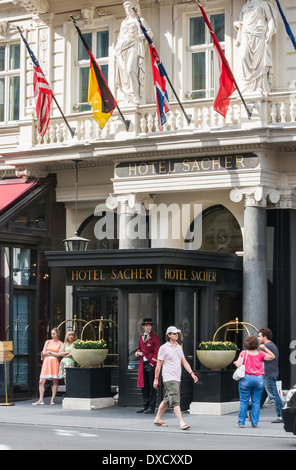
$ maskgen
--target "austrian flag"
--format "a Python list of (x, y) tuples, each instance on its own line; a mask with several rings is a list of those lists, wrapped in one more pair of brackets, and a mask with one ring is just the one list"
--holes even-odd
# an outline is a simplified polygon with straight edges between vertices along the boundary
[(209, 29), (213, 42), (215, 65), (215, 93), (214, 110), (221, 114), (224, 118), (226, 116), (229, 105), (230, 99), (231, 94), (237, 89), (236, 82), (232, 73), (231, 69), (222, 49), (220, 44), (216, 36), (205, 12), (199, 1), (197, 1), (198, 4), (205, 22)]

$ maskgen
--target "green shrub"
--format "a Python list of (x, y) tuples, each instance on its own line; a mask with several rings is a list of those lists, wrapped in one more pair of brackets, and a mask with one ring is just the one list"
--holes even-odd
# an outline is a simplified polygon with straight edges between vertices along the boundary
[(105, 340), (102, 339), (98, 341), (92, 341), (88, 340), (82, 341), (84, 340), (76, 340), (73, 344), (75, 349), (107, 349), (107, 344)]
[(209, 342), (204, 342), (200, 343), (198, 349), (201, 350), (238, 350), (238, 348), (235, 343), (228, 341), (223, 342), (219, 341), (207, 341)]

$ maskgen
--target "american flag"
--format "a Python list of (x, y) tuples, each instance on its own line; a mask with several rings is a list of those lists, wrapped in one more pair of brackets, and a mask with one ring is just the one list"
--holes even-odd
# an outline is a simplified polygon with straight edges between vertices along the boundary
[(34, 72), (33, 83), (34, 96), (36, 105), (37, 125), (37, 129), (40, 134), (44, 137), (48, 127), (50, 119), (50, 109), (53, 97), (53, 93), (48, 83), (45, 78), (42, 70), (39, 63), (34, 55), (33, 51), (30, 48), (20, 29), (18, 28), (19, 32), (30, 55), (33, 63)]
[(156, 97), (157, 108), (159, 124), (160, 131), (162, 126), (166, 121), (166, 114), (169, 110), (169, 104), (168, 95), (166, 89), (166, 80), (167, 74), (165, 69), (160, 59), (152, 40), (148, 34), (146, 29), (136, 11), (134, 10), (135, 15), (139, 23), (141, 29), (144, 35), (148, 42), (150, 51), (152, 72)]

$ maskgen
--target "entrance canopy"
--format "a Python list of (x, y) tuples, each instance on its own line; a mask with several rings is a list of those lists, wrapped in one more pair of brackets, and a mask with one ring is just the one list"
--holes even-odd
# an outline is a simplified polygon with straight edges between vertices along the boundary
[(169, 249), (138, 249), (136, 250), (114, 250), (71, 252), (45, 252), (49, 267), (67, 268), (67, 285), (82, 285), (107, 287), (116, 287), (131, 285), (166, 285), (198, 287), (204, 286), (221, 287), (226, 284), (233, 285), (241, 282), (239, 274), (242, 270), (242, 259), (235, 254), (197, 252)]
[(33, 187), (37, 185), (38, 181), (31, 181), (20, 179), (13, 179), (11, 180), (6, 180), (0, 181), (0, 215), (17, 201), (30, 191)]

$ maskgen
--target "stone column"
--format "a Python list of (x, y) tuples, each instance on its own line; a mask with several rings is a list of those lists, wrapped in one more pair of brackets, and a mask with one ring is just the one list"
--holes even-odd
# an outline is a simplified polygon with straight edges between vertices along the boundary
[(244, 190), (240, 189), (234, 189), (230, 195), (231, 201), (238, 202), (244, 198), (244, 238), (243, 269), (243, 321), (250, 323), (259, 329), (264, 327), (268, 327), (268, 304), (267, 261), (266, 215), (267, 197), (271, 203), (276, 203), (279, 199), (279, 194), (274, 190), (269, 190), (261, 187)]
[(122, 195), (111, 195), (107, 198), (106, 203), (107, 208), (114, 210), (117, 209), (118, 221), (118, 227), (119, 249), (128, 249), (143, 248), (148, 246), (147, 239), (148, 235), (146, 229), (146, 208), (147, 204), (152, 204), (153, 200), (149, 196), (132, 194), (126, 194)]

